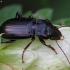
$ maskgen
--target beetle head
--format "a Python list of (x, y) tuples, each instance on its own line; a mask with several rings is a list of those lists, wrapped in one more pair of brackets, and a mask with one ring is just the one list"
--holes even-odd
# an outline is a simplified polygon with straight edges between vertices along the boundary
[(49, 20), (47, 20), (49, 19), (45, 20), (40, 19), (38, 20), (36, 26), (37, 24), (37, 28), (35, 32), (37, 33), (35, 34), (44, 39), (59, 40), (60, 40), (62, 36), (61, 32), (54, 26), (53, 26)]

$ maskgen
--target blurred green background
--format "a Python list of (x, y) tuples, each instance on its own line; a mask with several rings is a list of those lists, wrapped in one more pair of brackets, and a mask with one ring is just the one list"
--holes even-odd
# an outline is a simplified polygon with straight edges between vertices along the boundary
[(0, 1), (0, 22), (1, 24), (6, 20), (15, 16), (16, 11), (20, 11), (21, 12), (23, 16), (28, 17), (29, 15), (33, 15), (34, 17), (40, 19), (38, 18), (47, 19), (45, 18), (49, 19), (52, 23), (63, 25), (70, 25), (70, 0), (2, 0), (2, 4)]

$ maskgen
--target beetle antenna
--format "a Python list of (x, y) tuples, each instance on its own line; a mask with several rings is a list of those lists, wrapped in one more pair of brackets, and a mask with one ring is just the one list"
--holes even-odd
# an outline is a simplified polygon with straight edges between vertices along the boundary
[(55, 40), (58, 46), (61, 50), (65, 56), (69, 64), (70, 64), (70, 62), (67, 56), (63, 50), (59, 45), (57, 41), (58, 40)]

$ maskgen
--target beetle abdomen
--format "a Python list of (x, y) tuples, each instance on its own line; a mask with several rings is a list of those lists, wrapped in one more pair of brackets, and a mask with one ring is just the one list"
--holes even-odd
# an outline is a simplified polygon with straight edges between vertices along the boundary
[[(29, 38), (29, 37), (32, 37), (33, 34), (33, 29), (32, 29), (33, 24), (31, 20), (30, 21), (26, 21), (21, 19), (19, 20), (19, 19), (16, 19), (17, 21), (15, 21), (14, 19), (8, 20), (8, 21), (4, 22), (4, 24), (2, 25), (2, 32), (6, 33), (2, 36), (3, 38), (7, 38), (7, 39), (24, 39), (24, 38)], [(24, 18), (23, 18), (24, 19)], [(12, 21), (11, 21), (12, 20)], [(5, 24), (5, 25), (4, 25)]]

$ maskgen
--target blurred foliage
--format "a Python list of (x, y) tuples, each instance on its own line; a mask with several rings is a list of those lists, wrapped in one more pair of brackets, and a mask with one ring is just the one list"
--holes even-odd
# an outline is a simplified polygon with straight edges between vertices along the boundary
[(30, 11), (26, 12), (24, 15), (23, 13), (23, 17), (27, 17), (33, 14), (31, 13), (33, 12)]
[(41, 9), (37, 11), (37, 12), (33, 14), (34, 17), (38, 19), (47, 19), (47, 17), (50, 21), (52, 17), (53, 10), (49, 8), (43, 8), (45, 9)]
[[(53, 19), (52, 20), (62, 19), (66, 18), (70, 18), (70, 0), (50, 0), (50, 3), (49, 3), (51, 8), (55, 9), (54, 10), (53, 15)], [(49, 1), (49, 0), (48, 0), (48, 1)]]
[(33, 13), (40, 9), (47, 8), (51, 8), (55, 11), (53, 11), (52, 20), (62, 19), (66, 18), (70, 18), (70, 0), (28, 0), (30, 1), (26, 0), (17, 0), (19, 1), (15, 0), (3, 0), (2, 4), (1, 2), (0, 4), (0, 8), (4, 8), (3, 7), (15, 4), (23, 5), (22, 6), (23, 13), (25, 13), (29, 11), (32, 11)]
[[(1, 9), (0, 12), (0, 24), (1, 24), (5, 21), (11, 18), (15, 18), (16, 13), (17, 11), (21, 12), (23, 17), (27, 17), (31, 15), (35, 18), (38, 19), (49, 19), (51, 21), (52, 20), (53, 10), (54, 9), (48, 8), (44, 8), (39, 10), (34, 13), (33, 14), (31, 10), (25, 13), (22, 13), (22, 6), (20, 5), (9, 5), (11, 6), (7, 6)], [(54, 21), (52, 21), (53, 24), (66, 25), (70, 25), (70, 18), (65, 18), (67, 19), (62, 19)]]
[(63, 25), (70, 26), (70, 18), (65, 18), (67, 19), (60, 19), (53, 22), (54, 24)]
[(8, 19), (15, 17), (15, 15), (16, 11), (20, 11), (21, 13), (22, 9), (21, 5), (12, 5), (10, 6), (4, 7), (4, 8), (0, 10), (0, 24), (1, 24)]

